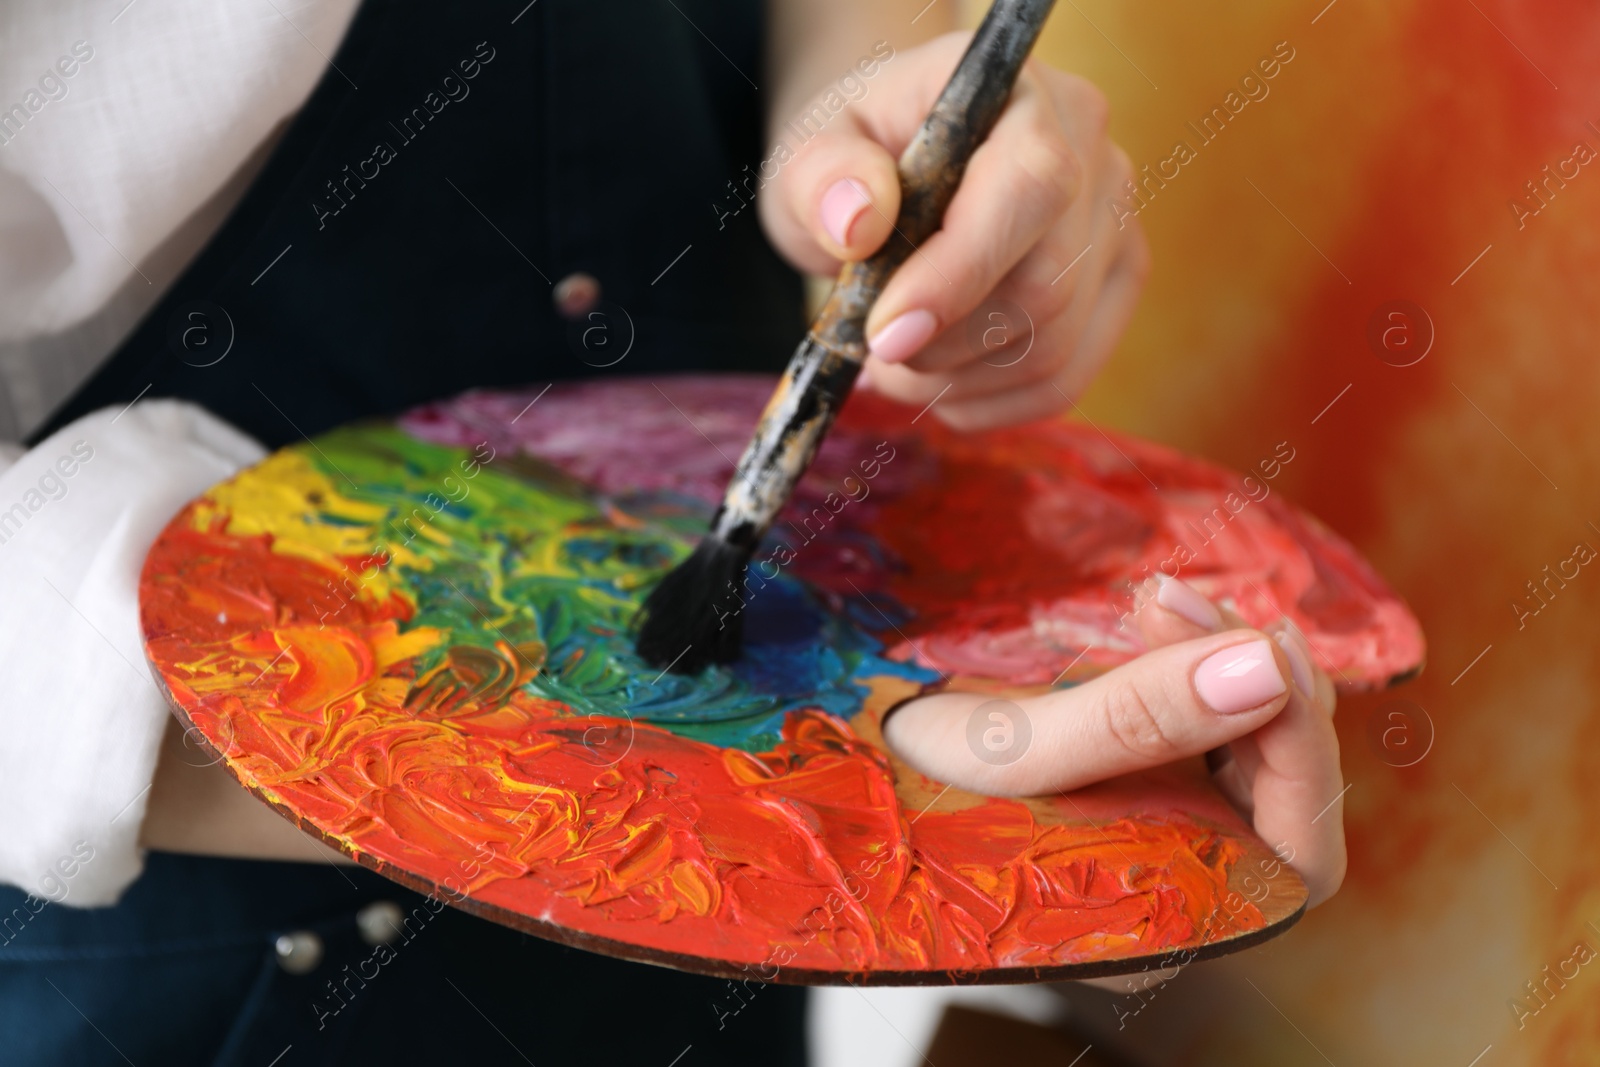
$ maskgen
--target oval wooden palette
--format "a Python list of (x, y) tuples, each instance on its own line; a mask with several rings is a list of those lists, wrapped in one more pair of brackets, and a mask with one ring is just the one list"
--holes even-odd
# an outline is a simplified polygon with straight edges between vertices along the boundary
[(1142, 651), (1120, 620), (1138, 595), (1131, 584), (1165, 565), (1255, 623), (1293, 617), (1343, 689), (1381, 687), (1421, 666), (1422, 636), (1412, 615), (1343, 541), (1281, 500), (1271, 487), (1292, 449), (1243, 478), (1147, 443), (1064, 422), (969, 438), (871, 395), (854, 398), (727, 609), (744, 612), (748, 649), (740, 663), (686, 678), (645, 668), (632, 651), (628, 625), (643, 594), (696, 541), (774, 382), (761, 376), (708, 376), (557, 384), (544, 391), (476, 393), (284, 449), (189, 504), (154, 544), (142, 574), (141, 605), (148, 654), (179, 715), (247, 788), (303, 828), (392, 879), (514, 928), (603, 953), (748, 981), (872, 984), (1027, 981), (1121, 973), (1229, 952), (1280, 933), (1303, 911), (1304, 885), (1218, 796), (1196, 761), (1054, 797), (1014, 800), (977, 797), (923, 778), (884, 749), (881, 717), (909, 696), (950, 686), (1014, 695), (1082, 680)]

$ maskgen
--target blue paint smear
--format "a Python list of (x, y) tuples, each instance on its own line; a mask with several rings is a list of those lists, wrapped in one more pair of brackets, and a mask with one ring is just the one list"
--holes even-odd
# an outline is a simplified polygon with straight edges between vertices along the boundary
[[(648, 722), (707, 743), (759, 752), (777, 746), (786, 717), (795, 709), (819, 709), (846, 719), (860, 711), (870, 690), (860, 679), (889, 676), (927, 685), (940, 677), (930, 669), (886, 658), (884, 644), (869, 632), (883, 625), (880, 608), (898, 624), (907, 612), (885, 595), (869, 604), (847, 599), (842, 615), (829, 609), (812, 589), (785, 573), (747, 586), (744, 654), (738, 662), (689, 677), (663, 673), (642, 661), (633, 648), (632, 621), (647, 589), (689, 550), (670, 522), (623, 528), (612, 523), (598, 501), (574, 497), (570, 484), (547, 482), (536, 471), (483, 468), (466, 499), (435, 510), (424, 503), (425, 494), (460, 463), (467, 450), (422, 443), (391, 429), (339, 430), (322, 441), (346, 469), (356, 470), (353, 497), (385, 507), (388, 515), (376, 525), (391, 538), (418, 506), (445, 543), (418, 537), (407, 546), (427, 559), (426, 567), (401, 566), (399, 575), (418, 608), (406, 629), (429, 625), (450, 631), (450, 640), (424, 656), (418, 668), (425, 672), (446, 659), (448, 646), (519, 647), (517, 668), (542, 664), (525, 688), (533, 694), (565, 704), (578, 716), (599, 715)], [(691, 509), (654, 499), (635, 511), (630, 499), (611, 502), (634, 513), (672, 511), (683, 522), (696, 521)], [(560, 574), (524, 573), (553, 545), (558, 549)]]

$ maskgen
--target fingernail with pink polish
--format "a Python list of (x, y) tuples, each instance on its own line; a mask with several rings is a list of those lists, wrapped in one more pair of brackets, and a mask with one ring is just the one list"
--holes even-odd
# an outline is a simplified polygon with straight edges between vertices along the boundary
[(868, 348), (872, 355), (887, 363), (898, 363), (910, 358), (930, 340), (937, 330), (937, 320), (932, 313), (920, 308), (901, 314), (868, 339)]
[(1161, 573), (1157, 578), (1158, 588), (1156, 600), (1159, 605), (1190, 622), (1207, 630), (1216, 630), (1221, 627), (1223, 620), (1221, 613), (1213, 604), (1191, 586)]
[(820, 216), (823, 226), (831, 238), (841, 247), (847, 246), (850, 231), (856, 221), (870, 204), (869, 192), (863, 184), (854, 179), (843, 179), (834, 183), (827, 191), (821, 201)]
[(1269, 641), (1264, 638), (1227, 648), (1208, 657), (1196, 669), (1193, 682), (1201, 698), (1211, 708), (1221, 714), (1233, 714), (1257, 707), (1285, 693), (1287, 685), (1278, 668)]
[(1284, 627), (1273, 635), (1289, 661), (1295, 687), (1304, 695), (1309, 696), (1313, 694), (1314, 679), (1311, 664), (1298, 636), (1292, 629), (1293, 624), (1285, 620)]

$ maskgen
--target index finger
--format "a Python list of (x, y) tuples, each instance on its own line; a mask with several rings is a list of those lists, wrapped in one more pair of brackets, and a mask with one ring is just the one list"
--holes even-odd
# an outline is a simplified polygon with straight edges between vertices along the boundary
[[(1029, 79), (1023, 78), (987, 141), (977, 149), (945, 215), (943, 227), (914, 251), (889, 282), (869, 316), (866, 328), (871, 354), (889, 363), (908, 361), (941, 330), (966, 318), (1065, 212), (1079, 192), (1082, 167), (1046, 94)], [(940, 366), (949, 366), (952, 358), (946, 353)], [(915, 363), (917, 370), (940, 369)]]

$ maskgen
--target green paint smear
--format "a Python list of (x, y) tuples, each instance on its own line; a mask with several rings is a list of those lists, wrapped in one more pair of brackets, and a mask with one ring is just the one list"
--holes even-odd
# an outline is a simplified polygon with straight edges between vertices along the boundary
[[(847, 718), (859, 710), (867, 688), (855, 679), (886, 674), (931, 681), (934, 673), (883, 659), (877, 639), (816, 607), (803, 587), (788, 578), (790, 599), (817, 616), (817, 638), (795, 645), (751, 647), (740, 664), (709, 669), (691, 677), (661, 674), (634, 653), (630, 624), (648, 588), (690, 551), (687, 544), (659, 525), (619, 526), (608, 518), (608, 503), (559, 470), (531, 457), (502, 452), (479, 464), (472, 450), (420, 441), (387, 424), (344, 427), (296, 449), (348, 498), (384, 509), (385, 518), (372, 527), (372, 551), (404, 545), (421, 563), (398, 567), (397, 584), (418, 610), (406, 630), (425, 625), (449, 631), (449, 641), (420, 658), (418, 676), (471, 649), (494, 650), (498, 641), (523, 650), (520, 659), (541, 669), (525, 686), (531, 694), (560, 702), (579, 714), (644, 720), (709, 743), (761, 752), (777, 745), (786, 713), (798, 707), (820, 708)], [(612, 500), (610, 510), (626, 510), (626, 502)]]

